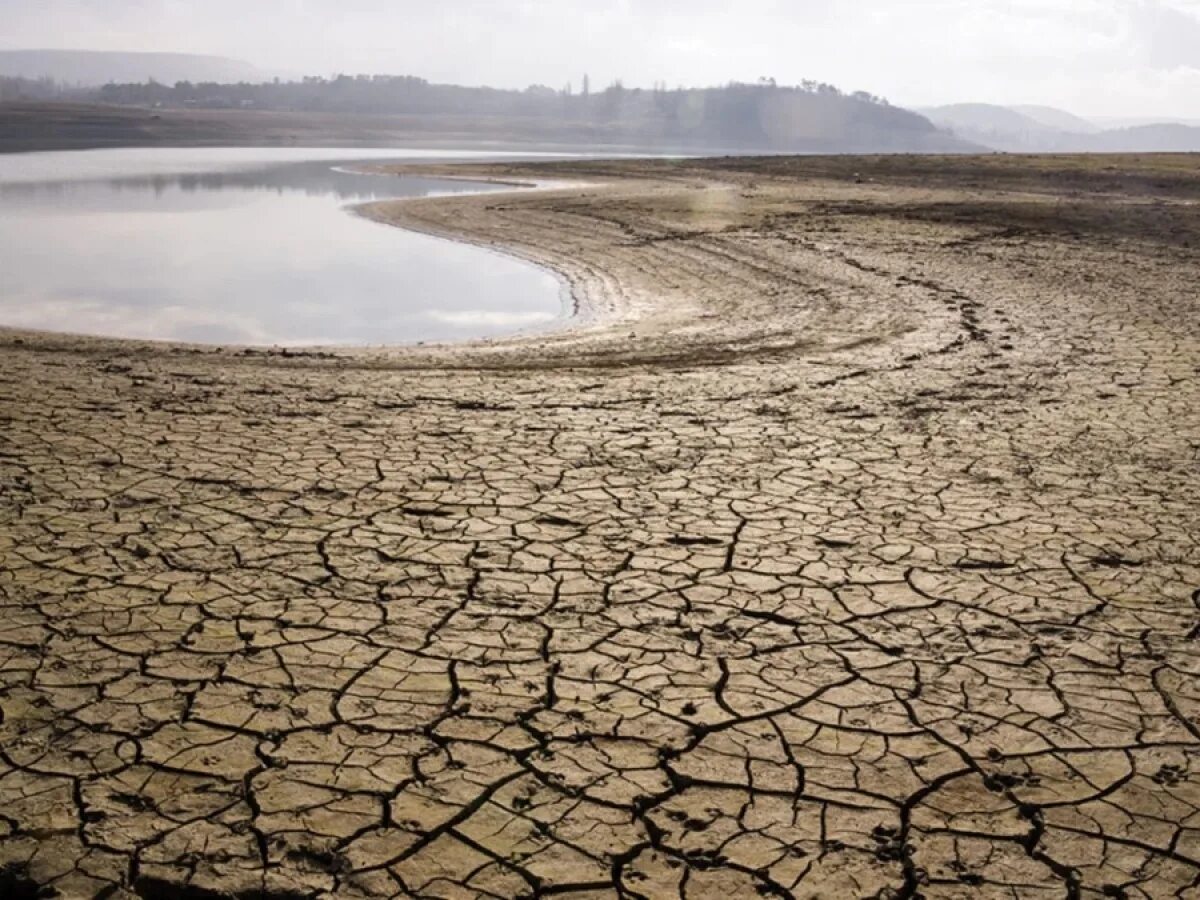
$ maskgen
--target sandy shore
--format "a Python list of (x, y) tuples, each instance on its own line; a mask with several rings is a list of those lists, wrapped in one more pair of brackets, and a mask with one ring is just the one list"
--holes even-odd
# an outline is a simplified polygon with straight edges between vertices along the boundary
[(401, 201), (369, 209), (374, 218), (500, 248), (554, 269), (570, 283), (583, 316), (575, 329), (474, 345), (353, 352), (214, 350), (0, 331), (0, 895), (120, 898), (851, 898), (1194, 898), (1200, 892), (1200, 160), (1186, 157), (793, 159), (454, 167), (456, 173), (572, 181), (559, 191)]

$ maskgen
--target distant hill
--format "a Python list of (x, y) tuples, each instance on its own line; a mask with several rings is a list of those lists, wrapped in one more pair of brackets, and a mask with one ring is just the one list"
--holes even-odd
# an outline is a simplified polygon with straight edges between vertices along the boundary
[(1043, 130), (1047, 127), (1031, 117), (1007, 107), (981, 103), (961, 103), (936, 107), (920, 108), (915, 110), (936, 123), (942, 122), (951, 127), (991, 133), (1011, 133), (1023, 130)]
[(1064, 110), (1053, 107), (1037, 105), (1016, 105), (1008, 108), (1048, 128), (1063, 131), (1082, 134), (1099, 132), (1104, 129), (1100, 125)]
[(1094, 136), (1090, 143), (1095, 150), (1108, 152), (1200, 152), (1200, 127), (1171, 123), (1164, 123), (1104, 131)]
[(1200, 118), (1154, 117), (1143, 117), (1091, 117), (1093, 121), (1103, 130), (1114, 130), (1149, 125), (1176, 124), (1200, 127)]
[(1143, 124), (1136, 127), (1107, 129), (1065, 111), (1049, 107), (1032, 106), (1010, 107), (986, 104), (957, 104), (918, 110), (936, 125), (964, 139), (993, 149), (1014, 152), (1200, 152), (1200, 127), (1172, 122)]
[(938, 126), (952, 132), (962, 138), (995, 149), (1022, 152), (1068, 149), (1060, 146), (1062, 136), (1074, 133), (1047, 124), (1039, 119), (1013, 108), (981, 103), (964, 103), (916, 110)]
[[(7, 95), (16, 101), (69, 101), (157, 111), (229, 111), (404, 118), (406, 129), (424, 133), (458, 133), (481, 141), (487, 138), (595, 146), (617, 146), (707, 152), (797, 152), (822, 153), (921, 152), (974, 152), (980, 148), (938, 129), (924, 117), (862, 92), (847, 94), (830, 85), (808, 81), (798, 86), (781, 86), (765, 80), (754, 84), (734, 83), (709, 88), (626, 88), (618, 81), (603, 90), (577, 93), (540, 86), (514, 90), (432, 83), (415, 76), (338, 76), (332, 78), (310, 77), (297, 81), (222, 83), (182, 80), (175, 83), (134, 81), (56, 96), (37, 96), (27, 84), (16, 85)], [(27, 111), (19, 119), (33, 125)], [(0, 98), (5, 97), (0, 77)]]
[(265, 80), (266, 74), (249, 63), (224, 57), (168, 53), (141, 53), (57, 50), (0, 50), (0, 76), (31, 79), (49, 78), (68, 85), (93, 87), (112, 82), (144, 82), (151, 79), (167, 85), (182, 81), (235, 82)]

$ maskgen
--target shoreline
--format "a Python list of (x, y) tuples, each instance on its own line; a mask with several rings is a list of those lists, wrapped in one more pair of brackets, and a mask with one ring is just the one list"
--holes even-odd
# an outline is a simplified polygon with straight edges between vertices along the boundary
[[(149, 347), (249, 351), (283, 350), (351, 353), (359, 349), (393, 349), (416, 348), (424, 345), (487, 343), (490, 338), (483, 336), (437, 340), (422, 339), (372, 344), (353, 342), (330, 343), (327, 339), (292, 343), (214, 341), (194, 342), (168, 337), (144, 337), (110, 333), (10, 324), (0, 321), (0, 332), (29, 339), (50, 339), (113, 342), (127, 341)], [(551, 318), (539, 310), (540, 325), (510, 326), (512, 332), (495, 335), (492, 339), (516, 336), (572, 326), (572, 318), (582, 317), (562, 275), (552, 268), (541, 266), (512, 253), (507, 253), (497, 244), (485, 245), (459, 239), (453, 235), (426, 229), (400, 229), (422, 237), (450, 242), (520, 263), (527, 268), (553, 277)], [(564, 184), (541, 184), (535, 181), (498, 181), (480, 178), (466, 179), (452, 174), (452, 162), (435, 160), (437, 165), (446, 167), (447, 174), (438, 181), (458, 181), (466, 190), (456, 190), (449, 184), (429, 194), (431, 198), (450, 197), (460, 193), (507, 193), (505, 189), (526, 191), (568, 186)], [(366, 222), (389, 224), (370, 214), (370, 207), (381, 202), (356, 200), (341, 206), (334, 214), (354, 216)], [(379, 162), (368, 158), (355, 165), (336, 165), (332, 169), (360, 175), (375, 175), (382, 178), (400, 177), (372, 169)], [(398, 151), (394, 158), (384, 160), (394, 164), (400, 164)], [(96, 177), (85, 168), (81, 178)], [(14, 184), (24, 183), (19, 170)], [(404, 199), (402, 193), (395, 199)]]
[[(554, 276), (559, 283), (564, 306), (555, 321), (542, 327), (490, 338), (469, 339), (455, 342), (421, 342), (422, 351), (436, 352), (445, 349), (484, 349), (498, 344), (506, 345), (576, 332), (597, 326), (610, 327), (622, 321), (622, 312), (614, 308), (616, 298), (608, 297), (608, 304), (596, 304), (577, 289), (583, 275), (563, 256), (523, 252), (518, 245), (475, 236), (468, 232), (404, 215), (408, 200), (450, 200), (472, 197), (499, 199), (536, 193), (604, 190), (605, 185), (551, 181), (518, 181), (482, 176), (470, 177), (452, 174), (453, 166), (433, 166), (393, 167), (380, 175), (419, 174), (462, 181), (510, 186), (514, 190), (436, 197), (373, 201), (353, 206), (350, 211), (371, 221), (439, 239), (467, 245), (529, 264)], [(375, 352), (403, 352), (417, 350), (415, 344), (372, 347)], [(318, 349), (334, 351), (340, 348), (327, 346)]]
[[(559, 284), (561, 309), (553, 321), (509, 334), (488, 338), (474, 338), (453, 342), (435, 342), (425, 341), (400, 345), (376, 345), (373, 350), (402, 350), (426, 347), (485, 346), (499, 342), (507, 343), (585, 327), (599, 316), (575, 293), (563, 259), (555, 262), (528, 257), (501, 243), (474, 241), (463, 233), (405, 222), (402, 212), (396, 212), (409, 199), (452, 199), (468, 196), (484, 196), (495, 198), (537, 192), (595, 189), (597, 185), (537, 179), (516, 180), (482, 176), (468, 177), (454, 173), (454, 164), (424, 165), (417, 163), (411, 174), (435, 175), (441, 179), (501, 186), (512, 190), (481, 192), (474, 194), (435, 195), (428, 198), (405, 198), (367, 202), (346, 207), (347, 212), (377, 223), (448, 241), (467, 245), (529, 264), (555, 277)], [(385, 167), (378, 165), (362, 166), (359, 171), (384, 177), (403, 177), (409, 165)], [(334, 345), (323, 345), (312, 348), (332, 351), (343, 349)]]
[[(383, 345), (228, 346), (24, 330), (0, 326), (0, 334), (27, 341), (77, 342), (95, 346), (194, 353), (209, 352), (301, 358), (305, 355), (402, 368), (438, 367), (553, 366), (582, 349), (589, 364), (604, 367), (610, 364), (716, 361), (792, 352), (837, 352), (839, 347), (855, 350), (879, 337), (868, 329), (822, 346), (820, 340), (802, 338), (795, 322), (770, 323), (777, 310), (767, 308), (765, 322), (791, 337), (773, 341), (728, 339), (740, 309), (691, 303), (664, 322), (664, 306), (674, 309), (678, 297), (662, 298), (661, 284), (593, 245), (572, 248), (573, 252), (532, 242), (529, 227), (501, 231), (489, 219), (497, 197), (512, 197), (514, 207), (529, 206), (531, 216), (552, 214), (555, 200), (570, 200), (582, 205), (598, 202), (606, 192), (651, 205), (664, 193), (687, 191), (720, 205), (721, 195), (746, 189), (747, 175), (732, 179), (720, 170), (720, 160), (592, 160), (557, 161), (362, 164), (381, 175), (406, 174), (508, 185), (529, 190), (375, 201), (345, 208), (351, 214), (437, 238), (467, 244), (537, 266), (558, 278), (575, 312), (558, 327), (462, 341)], [(754, 161), (799, 160), (821, 170), (832, 162), (842, 172), (819, 171), (813, 184), (866, 197), (852, 202), (870, 203), (872, 185), (846, 184), (858, 180), (856, 169), (864, 166), (935, 162), (935, 157), (762, 157)], [(646, 243), (720, 239), (718, 231), (691, 233), (669, 227), (637, 237)], [(663, 353), (663, 337), (680, 326), (688, 329), (693, 346), (685, 353)], [(629, 346), (615, 331), (644, 324), (647, 332)], [(1061, 155), (1059, 162), (1082, 162), (1085, 168), (1102, 169), (1097, 160)], [(921, 189), (901, 182), (889, 188), (925, 200)], [(1054, 163), (1053, 157), (1010, 157), (1018, 164)], [(1162, 156), (1168, 173), (1174, 174), (1184, 156)], [(994, 157), (958, 157), (968, 168), (972, 160), (995, 163)], [(734, 258), (731, 264), (758, 267), (758, 260)], [(838, 250), (825, 245), (821, 253), (837, 262)], [(1148, 155), (1112, 157), (1144, 164)], [(893, 324), (887, 334), (920, 326)], [(547, 170), (565, 170), (569, 177), (547, 175)], [(525, 203), (531, 193), (546, 201)], [(1041, 202), (1052, 194), (1028, 194)]]

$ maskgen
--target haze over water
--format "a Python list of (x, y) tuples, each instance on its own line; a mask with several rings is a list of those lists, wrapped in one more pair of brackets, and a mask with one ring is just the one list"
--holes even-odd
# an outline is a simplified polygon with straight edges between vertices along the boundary
[(326, 150), (156, 149), (0, 155), (0, 325), (99, 335), (224, 344), (381, 344), (488, 337), (544, 325), (561, 315), (563, 290), (556, 276), (527, 263), (472, 246), (413, 233), (364, 219), (346, 207), (387, 198), (497, 189), (492, 186), (448, 180), (361, 174), (343, 168), (358, 160), (479, 157), (483, 154), (418, 151)]

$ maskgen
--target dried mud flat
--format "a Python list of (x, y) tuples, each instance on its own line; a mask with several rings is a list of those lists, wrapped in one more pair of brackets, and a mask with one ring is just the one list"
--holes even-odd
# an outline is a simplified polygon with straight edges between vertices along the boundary
[(506, 248), (560, 270), (591, 317), (571, 332), (471, 347), (327, 353), (221, 351), (10, 333), (0, 336), (0, 895), (6, 898), (699, 898), (1200, 898), (1200, 264), (1200, 162), (1191, 158), (993, 159), (731, 160), (490, 168), (496, 178), (552, 177), (596, 185), (532, 194), (414, 201), (371, 210), (375, 216)]

